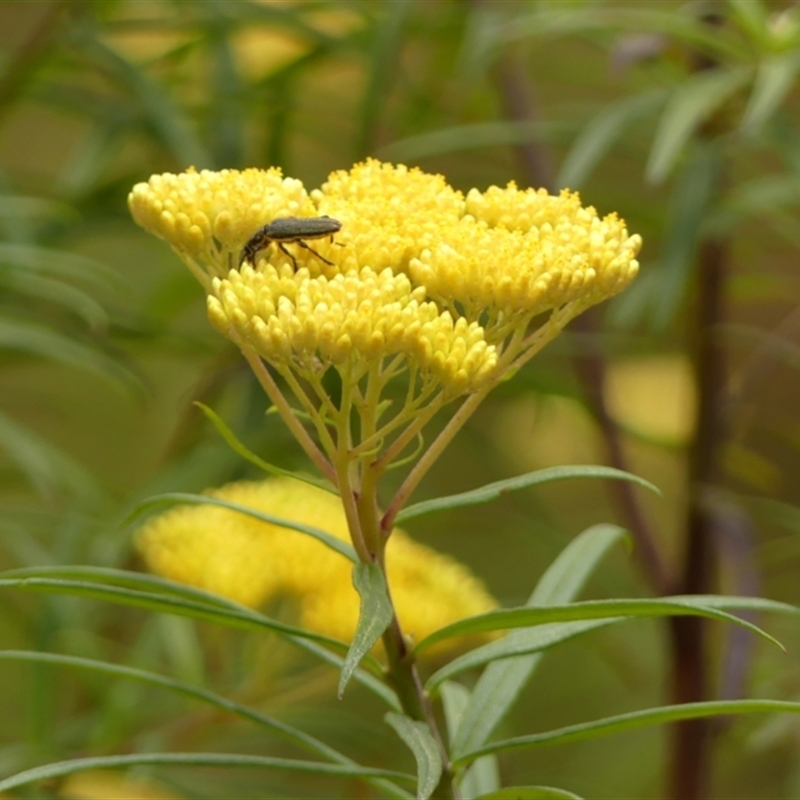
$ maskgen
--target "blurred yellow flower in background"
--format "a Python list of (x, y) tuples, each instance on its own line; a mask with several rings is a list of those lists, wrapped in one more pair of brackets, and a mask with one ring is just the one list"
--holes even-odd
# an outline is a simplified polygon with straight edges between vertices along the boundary
[[(355, 633), (360, 601), (351, 581), (352, 562), (312, 537), (219, 506), (179, 506), (149, 520), (137, 534), (137, 547), (150, 571), (170, 579), (202, 588), (256, 609), (284, 596), (296, 600), (301, 627), (349, 642)], [(411, 539), (402, 530), (392, 531), (386, 554), (388, 581), (402, 629), (418, 641), (449, 623), (497, 608), (497, 603), (466, 566)], [(339, 498), (323, 490), (292, 479), (277, 478), (259, 482), (236, 482), (210, 492), (211, 496), (324, 530), (345, 542), (350, 538)], [(484, 635), (468, 640), (449, 640), (441, 644), (438, 651), (487, 641)]]
[(170, 791), (156, 783), (140, 778), (130, 778), (125, 773), (109, 770), (92, 770), (68, 775), (60, 787), (58, 796), (67, 800), (180, 800), (180, 795)]

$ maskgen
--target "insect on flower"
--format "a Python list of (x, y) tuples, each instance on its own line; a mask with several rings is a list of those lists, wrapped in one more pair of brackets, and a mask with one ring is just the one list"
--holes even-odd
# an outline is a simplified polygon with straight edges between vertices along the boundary
[(343, 227), (339, 221), (327, 216), (300, 218), (290, 217), (277, 219), (257, 230), (248, 241), (243, 249), (239, 264), (249, 261), (253, 265), (256, 254), (274, 242), (282, 252), (290, 258), (296, 271), (297, 265), (295, 257), (286, 249), (285, 244), (294, 242), (309, 251), (326, 264), (333, 266), (333, 263), (306, 244), (304, 240), (329, 237), (333, 242), (333, 235)]

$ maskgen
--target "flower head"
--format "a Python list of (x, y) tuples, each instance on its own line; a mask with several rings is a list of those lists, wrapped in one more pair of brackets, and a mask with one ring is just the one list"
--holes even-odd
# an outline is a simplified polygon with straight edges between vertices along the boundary
[(316, 212), (301, 182), (291, 178), (283, 178), (279, 169), (209, 170), (197, 171), (191, 168), (184, 173), (153, 175), (149, 181), (136, 184), (128, 196), (128, 204), (135, 221), (146, 230), (166, 240), (180, 256), (202, 270), (198, 277), (224, 276), (239, 264), (239, 256), (245, 243), (260, 226), (278, 217), (315, 216)]
[[(149, 520), (138, 533), (137, 546), (149, 568), (157, 574), (216, 593), (252, 607), (262, 607), (283, 595), (296, 599), (300, 623), (304, 628), (348, 641), (353, 637), (360, 603), (351, 581), (351, 562), (316, 539), (225, 508), (205, 505), (177, 507)], [(418, 640), (453, 621), (496, 608), (496, 602), (476, 577), (461, 563), (414, 541), (398, 529), (391, 536), (386, 556), (388, 579), (398, 616), (405, 629)], [(343, 541), (348, 539), (348, 527), (338, 497), (292, 479), (272, 479), (261, 482), (237, 482), (210, 492), (211, 496), (323, 529)]]
[(358, 363), (367, 364), (399, 354), (455, 394), (477, 385), (490, 374), (497, 361), (495, 348), (486, 344), (481, 326), (460, 316), (454, 321), (449, 311), (442, 312), (434, 302), (425, 299), (424, 287), (413, 288), (407, 276), (385, 269), (378, 274), (368, 267), (327, 278), (323, 276), (312, 278), (304, 267), (296, 273), (285, 264), (279, 270), (266, 263), (257, 271), (245, 263), (240, 272), (232, 271), (227, 279), (214, 278), (208, 301), (209, 320), (224, 334), (248, 343), (270, 363), (291, 365), (304, 375), (353, 358)]
[(635, 257), (642, 243), (639, 236), (629, 236), (623, 222), (614, 214), (601, 219), (592, 207), (583, 207), (577, 194), (564, 190), (556, 197), (543, 190), (519, 190), (512, 182), (504, 189), (492, 186), (484, 193), (472, 189), (466, 198), (465, 217), (443, 230), (438, 242), (410, 262), (410, 272), (415, 282), (425, 286), (429, 295), (448, 307), (458, 304), (471, 319), (487, 314), (491, 320), (528, 319), (541, 313), (575, 302), (584, 308), (618, 293), (629, 284), (639, 270)]
[[(501, 345), (509, 332), (544, 311), (570, 307), (559, 319), (560, 325), (585, 308), (622, 290), (637, 274), (640, 237), (630, 235), (616, 214), (601, 219), (592, 207), (583, 207), (577, 194), (566, 191), (555, 197), (542, 190), (520, 190), (513, 184), (463, 194), (447, 185), (443, 177), (370, 159), (346, 171), (335, 171), (322, 187), (309, 195), (298, 180), (283, 178), (279, 170), (229, 170), (157, 175), (133, 188), (128, 201), (136, 222), (168, 241), (200, 277), (209, 293), (208, 314), (219, 331), (253, 347), (266, 359), (307, 370), (312, 362), (327, 366), (340, 364), (351, 356), (364, 363), (400, 354), (441, 381), (448, 395), (477, 389), (498, 363), (494, 345)], [(343, 223), (335, 244), (315, 241), (319, 254), (296, 246), (291, 261), (279, 247), (266, 248), (258, 262), (237, 270), (243, 246), (258, 228), (279, 217), (328, 215)]]

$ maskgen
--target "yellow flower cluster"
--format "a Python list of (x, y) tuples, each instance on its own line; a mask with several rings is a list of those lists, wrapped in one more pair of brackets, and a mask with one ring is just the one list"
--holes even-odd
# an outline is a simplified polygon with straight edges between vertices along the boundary
[(444, 229), (436, 245), (426, 249), (410, 263), (410, 273), (415, 283), (425, 286), (430, 296), (449, 307), (455, 300), (469, 317), (474, 319), (487, 310), (496, 317), (528, 318), (576, 300), (586, 307), (616, 294), (629, 284), (639, 270), (635, 257), (642, 243), (639, 236), (629, 236), (623, 222), (614, 214), (600, 219), (592, 207), (582, 208), (577, 194), (565, 191), (558, 196), (550, 196), (543, 190), (518, 190), (513, 183), (504, 189), (492, 187), (483, 194), (473, 189), (466, 198), (466, 217)]
[[(203, 505), (177, 507), (148, 521), (137, 535), (137, 547), (150, 570), (165, 577), (205, 589), (257, 609), (284, 595), (297, 599), (300, 626), (349, 642), (354, 634), (360, 602), (351, 582), (351, 562), (312, 537), (223, 508)], [(404, 630), (417, 640), (458, 619), (488, 611), (498, 606), (481, 583), (464, 565), (409, 538), (401, 530), (395, 530), (389, 540), (386, 557), (389, 584), (397, 613)], [(272, 479), (261, 482), (236, 482), (211, 492), (212, 496), (321, 529), (346, 542), (350, 538), (339, 498), (321, 490), (291, 479)], [(438, 652), (451, 646), (449, 639)]]
[(279, 169), (262, 170), (253, 168), (244, 170), (200, 171), (191, 168), (184, 173), (153, 175), (149, 181), (136, 184), (129, 195), (128, 204), (135, 221), (146, 230), (166, 240), (182, 257), (192, 259), (201, 266), (209, 276), (224, 276), (238, 265), (243, 246), (257, 229), (277, 217), (316, 216), (316, 212), (300, 180), (283, 178)]
[(368, 266), (378, 271), (388, 267), (395, 273), (407, 272), (410, 260), (440, 241), (443, 230), (457, 222), (466, 213), (463, 194), (449, 186), (441, 175), (433, 175), (401, 165), (394, 165), (369, 159), (347, 171), (342, 170), (332, 173), (320, 189), (310, 193), (320, 212), (343, 222), (341, 234), (337, 234), (336, 241), (347, 245), (341, 264), (341, 269), (357, 269)]
[[(441, 176), (370, 159), (346, 171), (335, 171), (321, 188), (308, 194), (299, 181), (282, 177), (278, 169), (165, 174), (136, 185), (128, 198), (133, 217), (146, 229), (166, 239), (184, 258), (209, 290), (209, 315), (219, 330), (250, 342), (265, 358), (306, 364), (310, 357), (320, 358), (324, 367), (339, 363), (352, 353), (370, 359), (402, 352), (436, 374), (450, 391), (473, 391), (492, 369), (497, 354), (485, 343), (501, 345), (513, 325), (522, 325), (544, 311), (569, 306), (559, 325), (589, 306), (622, 291), (636, 275), (641, 237), (628, 234), (623, 221), (613, 214), (602, 219), (568, 190), (554, 197), (541, 190), (520, 190), (513, 184), (464, 194), (450, 187)], [(292, 261), (274, 245), (263, 250), (256, 263), (237, 271), (243, 244), (262, 226), (281, 216), (314, 217), (327, 214), (342, 223), (334, 244), (321, 239), (312, 242), (319, 256), (292, 242), (286, 243), (300, 269), (293, 277)]]
[(424, 287), (413, 288), (405, 275), (395, 275), (388, 267), (378, 274), (369, 268), (336, 275), (328, 280), (324, 275), (312, 279), (304, 267), (296, 273), (286, 264), (279, 269), (264, 263), (258, 272), (245, 263), (240, 272), (232, 271), (226, 280), (214, 279), (208, 301), (209, 319), (224, 334), (230, 336), (232, 328), (240, 340), (250, 343), (264, 358), (273, 363), (294, 363), (302, 369), (314, 370), (313, 361), (318, 358), (325, 364), (340, 364), (353, 354), (365, 362), (402, 353), (425, 373), (429, 372), (447, 389), (458, 392), (474, 387), (493, 371), (497, 359), (495, 348), (486, 344), (482, 328), (460, 316), (454, 323), (449, 311), (441, 312), (436, 304), (426, 300)]

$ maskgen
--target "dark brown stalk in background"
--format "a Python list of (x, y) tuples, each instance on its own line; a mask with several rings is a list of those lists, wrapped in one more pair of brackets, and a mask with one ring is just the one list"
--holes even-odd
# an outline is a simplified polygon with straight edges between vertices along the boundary
[[(637, 555), (644, 574), (656, 595), (675, 593), (700, 594), (710, 592), (714, 583), (713, 546), (714, 515), (708, 502), (704, 502), (703, 492), (716, 478), (716, 457), (725, 433), (720, 404), (726, 390), (727, 376), (723, 349), (713, 339), (724, 317), (722, 301), (726, 270), (727, 253), (724, 241), (708, 240), (699, 244), (696, 268), (697, 286), (692, 336), (694, 376), (699, 400), (695, 439), (690, 448), (689, 484), (685, 552), (676, 577), (671, 576), (633, 487), (625, 482), (614, 482), (612, 490), (621, 513), (634, 538)], [(671, 666), (670, 689), (672, 702), (683, 703), (708, 699), (709, 688), (705, 625), (699, 617), (678, 617), (670, 621)], [(691, 720), (673, 725), (667, 790), (672, 800), (700, 800), (707, 796), (710, 760), (709, 721)], [(605, 357), (591, 339), (600, 327), (595, 314), (587, 313), (572, 323), (585, 334), (584, 351), (575, 358), (575, 369), (584, 389), (586, 399), (604, 437), (610, 463), (618, 469), (628, 469), (620, 433), (604, 402)], [(497, 56), (492, 76), (507, 119), (517, 122), (536, 122), (534, 96), (520, 51), (508, 48)], [(530, 141), (516, 148), (522, 176), (528, 185), (554, 190), (551, 153), (541, 142)], [(699, 58), (694, 66), (697, 71), (715, 66)], [(470, 0), (474, 8), (485, 4), (480, 0)]]
[[(709, 240), (701, 243), (698, 253), (694, 329), (691, 341), (694, 346), (693, 367), (698, 403), (695, 437), (689, 452), (689, 494), (686, 547), (675, 592), (683, 594), (702, 594), (710, 591), (714, 578), (713, 549), (714, 512), (703, 493), (716, 479), (716, 457), (724, 434), (721, 410), (718, 403), (726, 384), (725, 350), (714, 337), (723, 318), (723, 293), (728, 253), (724, 241)], [(710, 722), (704, 719), (682, 721), (672, 727), (672, 762), (670, 772), (670, 796), (676, 800), (698, 800), (707, 796), (710, 766), (709, 738)], [(682, 703), (706, 700), (709, 695), (708, 663), (706, 649), (706, 627), (700, 619), (676, 618), (670, 620), (672, 648), (672, 702)]]

